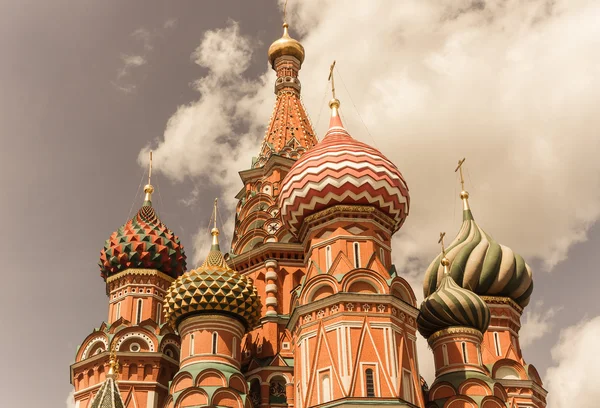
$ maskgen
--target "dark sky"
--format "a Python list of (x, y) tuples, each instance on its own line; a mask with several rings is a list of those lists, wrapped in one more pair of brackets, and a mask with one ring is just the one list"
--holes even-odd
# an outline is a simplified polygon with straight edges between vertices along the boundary
[[(140, 186), (145, 170), (138, 165), (138, 152), (161, 139), (169, 120), (181, 105), (190, 104), (199, 98), (191, 83), (208, 73), (190, 57), (207, 31), (226, 27), (230, 19), (240, 22), (240, 34), (250, 38), (254, 52), (244, 77), (255, 79), (266, 71), (266, 49), (281, 33), (281, 14), (275, 1), (178, 1), (4, 0), (0, 5), (0, 80), (2, 92), (0, 99), (0, 188), (2, 192), (0, 207), (5, 240), (0, 249), (5, 292), (0, 298), (3, 360), (0, 381), (6, 389), (1, 403), (6, 406), (63, 406), (70, 391), (69, 370), (79, 343), (107, 317), (107, 300), (97, 263), (104, 240), (136, 211), (142, 201)], [(600, 227), (590, 228), (587, 239), (570, 238), (566, 259), (545, 273), (544, 255), (528, 260), (534, 270), (535, 287), (530, 328), (540, 327), (546, 335), (525, 349), (526, 360), (534, 362), (542, 375), (552, 364), (551, 348), (558, 342), (560, 330), (583, 319), (600, 315), (600, 307), (595, 300), (599, 280), (594, 272), (599, 262)], [(173, 182), (157, 171), (152, 181), (156, 188), (154, 203), (163, 221), (180, 236), (189, 253), (193, 253), (194, 236), (208, 221), (213, 197), (219, 193), (218, 187), (203, 178)], [(356, 48), (338, 65), (347, 72), (353, 64), (364, 65), (359, 56), (364, 45), (359, 40), (328, 54), (318, 47), (326, 36), (310, 36), (323, 26), (303, 24), (308, 56), (313, 49), (315, 57), (308, 58), (302, 79), (304, 87), (316, 89), (308, 99), (320, 102), (326, 83), (322, 72), (335, 56)], [(411, 151), (430, 141), (412, 136), (410, 124), (393, 129), (413, 138), (398, 148), (399, 141), (378, 139), (379, 147), (396, 161), (401, 156), (406, 161), (398, 164), (416, 198), (412, 204), (424, 208), (436, 199), (424, 199), (423, 191), (440, 192), (439, 187), (417, 183), (426, 172), (410, 161)], [(397, 108), (391, 103), (372, 111), (365, 108), (359, 121), (348, 107), (347, 117), (357, 130), (363, 118), (375, 136), (384, 133), (370, 117), (394, 115), (419, 116), (414, 100), (425, 101), (415, 88), (397, 88), (389, 82), (389, 93), (380, 94), (400, 101)], [(507, 198), (494, 201), (497, 211), (508, 211), (519, 200), (523, 214), (527, 213), (526, 197), (511, 198), (504, 192), (520, 186), (513, 181), (491, 187), (482, 182), (471, 203), (485, 226), (491, 224), (493, 210), (483, 214), (486, 191), (494, 200), (496, 190)], [(511, 222), (498, 221), (492, 235), (543, 241), (555, 239), (549, 231), (531, 231), (526, 216)], [(352, 88), (359, 80), (347, 74), (346, 80), (356, 100), (343, 106), (366, 106), (378, 84)], [(413, 45), (399, 34), (393, 38), (394, 48), (424, 48), (448, 33), (418, 31), (422, 43)], [(298, 7), (302, 21), (319, 20), (319, 1)], [(498, 178), (496, 164), (475, 158), (481, 173)], [(589, 200), (560, 211), (584, 212), (597, 209), (597, 201)], [(406, 227), (419, 243), (418, 226), (423, 219), (416, 210)], [(364, 21), (347, 20), (359, 30), (377, 29), (372, 16)], [(405, 14), (418, 26), (424, 10), (407, 7)], [(194, 206), (183, 203), (198, 186), (203, 192)], [(331, 41), (340, 46), (345, 37), (329, 24)], [(450, 168), (460, 153), (440, 149), (448, 158)], [(431, 66), (444, 68), (444, 59), (437, 55), (429, 61)], [(430, 260), (435, 256), (435, 236), (425, 252)], [(478, 142), (488, 151), (497, 147), (478, 136)], [(532, 222), (559, 225), (559, 220), (536, 220), (532, 210)], [(374, 64), (367, 66), (376, 77), (383, 69)], [(437, 167), (423, 159), (420, 165), (433, 172)], [(468, 124), (477, 126), (477, 115), (471, 115)], [(410, 24), (401, 25), (400, 33), (411, 31)], [(456, 221), (447, 234), (453, 236), (458, 227)], [(579, 188), (578, 179), (563, 183)], [(336, 12), (359, 13), (355, 7)], [(311, 79), (323, 77), (323, 82), (311, 85)], [(486, 69), (490, 83), (496, 72)], [(398, 3), (381, 0), (381, 7)], [(313, 75), (309, 63), (321, 70)], [(520, 57), (518, 46), (510, 56)], [(593, 184), (579, 189), (595, 191)], [(515, 174), (532, 170), (518, 167)], [(542, 74), (526, 79), (534, 83)], [(313, 120), (321, 114), (314, 107)], [(267, 124), (268, 114), (258, 120)], [(545, 63), (543, 54), (535, 58)], [(308, 102), (309, 111), (317, 104)], [(437, 112), (433, 104), (426, 109)], [(449, 92), (464, 92), (451, 87)]]

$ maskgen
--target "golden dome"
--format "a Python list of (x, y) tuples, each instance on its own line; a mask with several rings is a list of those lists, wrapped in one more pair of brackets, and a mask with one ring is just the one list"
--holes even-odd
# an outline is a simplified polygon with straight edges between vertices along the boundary
[(268, 51), (269, 61), (272, 67), (274, 68), (274, 64), (276, 59), (283, 56), (292, 56), (298, 59), (301, 65), (305, 56), (304, 48), (301, 43), (289, 36), (288, 29), (288, 23), (283, 24), (284, 31), (282, 37), (271, 44)]

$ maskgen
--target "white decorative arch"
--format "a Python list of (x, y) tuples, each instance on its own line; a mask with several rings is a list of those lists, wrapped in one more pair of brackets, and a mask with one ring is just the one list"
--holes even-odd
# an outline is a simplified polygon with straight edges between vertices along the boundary
[(91, 348), (99, 343), (102, 343), (105, 347), (105, 351), (108, 350), (108, 341), (106, 337), (102, 335), (100, 335), (93, 338), (93, 339), (89, 341), (82, 354), (81, 359), (82, 360), (86, 359)]
[(120, 352), (120, 347), (124, 341), (129, 339), (136, 338), (143, 340), (147, 345), (150, 352), (154, 352), (155, 350), (154, 343), (151, 338), (147, 335), (141, 332), (129, 332), (120, 337), (116, 344), (116, 350)]
[(288, 383), (292, 382), (290, 377), (288, 373), (280, 372), (276, 372), (271, 374), (267, 377), (266, 383), (270, 383), (272, 378), (277, 376), (285, 378)]

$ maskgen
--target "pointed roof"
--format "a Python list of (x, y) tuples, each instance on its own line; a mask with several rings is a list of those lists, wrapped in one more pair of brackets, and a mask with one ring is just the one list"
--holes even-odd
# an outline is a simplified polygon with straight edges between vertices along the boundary
[(275, 85), (276, 100), (274, 108), (258, 158), (253, 164), (254, 168), (263, 166), (271, 155), (275, 154), (295, 159), (299, 157), (307, 150), (318, 143), (316, 136), (300, 97), (301, 87), (298, 75), (304, 56), (302, 45), (297, 41), (290, 38), (288, 34), (287, 24), (284, 24), (284, 35), (272, 45), (269, 51), (269, 60), (272, 67), (277, 73), (277, 79)]
[(89, 408), (124, 408), (125, 405), (121, 397), (120, 392), (118, 386), (116, 382), (113, 378), (107, 378), (96, 395)]

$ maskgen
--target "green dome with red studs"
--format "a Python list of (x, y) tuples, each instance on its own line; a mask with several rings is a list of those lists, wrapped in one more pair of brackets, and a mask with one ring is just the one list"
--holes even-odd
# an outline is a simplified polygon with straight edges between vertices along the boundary
[(179, 238), (164, 224), (160, 221), (151, 203), (152, 185), (145, 186), (146, 198), (143, 205), (134, 217), (114, 232), (106, 242), (101, 252), (99, 264), (102, 278), (106, 279), (113, 275), (130, 268), (151, 269), (156, 269), (174, 278), (181, 276), (186, 268), (186, 258), (184, 250)]

